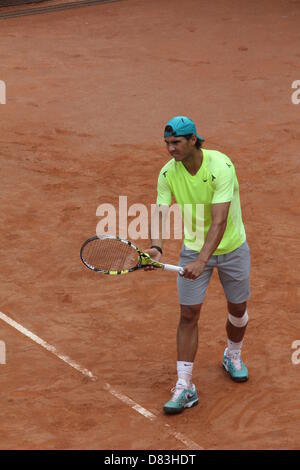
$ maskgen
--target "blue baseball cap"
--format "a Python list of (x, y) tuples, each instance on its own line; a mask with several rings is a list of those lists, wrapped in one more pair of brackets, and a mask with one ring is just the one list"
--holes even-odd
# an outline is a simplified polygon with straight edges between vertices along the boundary
[(164, 137), (183, 136), (191, 134), (195, 134), (200, 141), (205, 141), (202, 137), (197, 134), (195, 123), (189, 118), (185, 116), (174, 116), (167, 124), (164, 133)]

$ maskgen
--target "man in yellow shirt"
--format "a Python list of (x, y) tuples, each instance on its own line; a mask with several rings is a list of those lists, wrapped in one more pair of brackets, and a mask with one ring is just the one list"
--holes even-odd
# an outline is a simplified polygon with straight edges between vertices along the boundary
[[(172, 159), (162, 168), (158, 178), (157, 193), (157, 208), (162, 213), (159, 230), (159, 238), (151, 240), (152, 245), (148, 252), (152, 258), (159, 261), (162, 255), (163, 239), (162, 232), (169, 208), (173, 197), (181, 208), (184, 219), (184, 241), (180, 254), (179, 265), (185, 267), (183, 276), (178, 275), (177, 284), (180, 303), (180, 319), (177, 332), (177, 365), (178, 379), (171, 398), (164, 406), (165, 413), (178, 413), (198, 403), (197, 391), (192, 381), (193, 365), (198, 345), (198, 322), (207, 287), (214, 268), (216, 267), (226, 296), (228, 307), (228, 317), (226, 328), (228, 339), (223, 358), (223, 367), (234, 381), (241, 382), (248, 380), (248, 371), (241, 358), (241, 350), (248, 319), (246, 303), (250, 295), (249, 277), (250, 273), (250, 252), (242, 219), (239, 192), (239, 186), (234, 166), (230, 159), (220, 152), (202, 148), (203, 138), (198, 135), (193, 121), (185, 116), (176, 116), (167, 123), (164, 134), (165, 142)], [(190, 223), (186, 223), (189, 217)]]

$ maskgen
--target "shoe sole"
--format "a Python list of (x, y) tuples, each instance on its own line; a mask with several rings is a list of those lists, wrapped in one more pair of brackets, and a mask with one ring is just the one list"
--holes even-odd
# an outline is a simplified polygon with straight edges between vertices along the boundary
[(230, 376), (231, 380), (234, 380), (232, 381), (240, 383), (248, 381), (248, 379), (249, 377), (234, 378), (230, 373), (229, 371), (224, 364), (223, 362), (222, 366), (225, 371)]
[(178, 414), (183, 412), (185, 408), (191, 408), (199, 404), (199, 400), (197, 399), (193, 401), (188, 403), (182, 408), (178, 409), (174, 408), (168, 408), (164, 407), (163, 409), (166, 414)]

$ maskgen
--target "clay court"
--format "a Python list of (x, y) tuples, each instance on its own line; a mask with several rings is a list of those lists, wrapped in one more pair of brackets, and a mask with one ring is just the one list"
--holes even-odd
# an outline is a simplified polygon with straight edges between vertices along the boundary
[[(292, 343), (300, 338), (299, 301), (299, 179), (300, 105), (292, 104), (292, 82), (299, 80), (300, 2), (293, 0), (237, 1), (126, 0), (42, 14), (0, 20), (1, 79), (6, 85), (6, 105), (0, 105), (1, 133), (1, 298), (0, 339), (6, 346), (6, 364), (0, 364), (0, 449), (299, 449), (300, 427), (299, 387), (300, 365), (292, 363)], [(139, 272), (123, 276), (110, 277), (91, 272), (81, 264), (79, 254), (81, 243), (96, 232), (98, 205), (108, 202), (118, 207), (119, 195), (128, 196), (128, 204), (143, 203), (148, 207), (155, 202), (157, 174), (169, 158), (163, 142), (163, 127), (170, 117), (180, 114), (191, 116), (205, 140), (205, 148), (221, 150), (233, 160), (239, 178), (243, 217), (252, 258), (251, 277), (252, 295), (248, 305), (249, 323), (242, 354), (249, 369), (249, 381), (240, 385), (230, 381), (220, 365), (225, 344), (226, 301), (216, 272), (213, 276), (201, 314), (198, 351), (193, 376), (199, 392), (199, 405), (177, 416), (164, 416), (162, 409), (176, 380), (176, 332), (179, 314), (175, 274), (161, 271)], [(166, 242), (163, 261), (177, 265), (181, 240)], [(145, 250), (150, 241), (140, 240), (135, 242)]]

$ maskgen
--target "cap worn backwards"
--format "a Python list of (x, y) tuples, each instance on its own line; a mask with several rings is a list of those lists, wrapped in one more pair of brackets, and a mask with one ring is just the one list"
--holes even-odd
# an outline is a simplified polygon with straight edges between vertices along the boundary
[(200, 141), (205, 141), (202, 137), (197, 134), (195, 123), (189, 118), (185, 116), (176, 116), (169, 120), (165, 128), (164, 137), (183, 136), (193, 134), (195, 134)]

